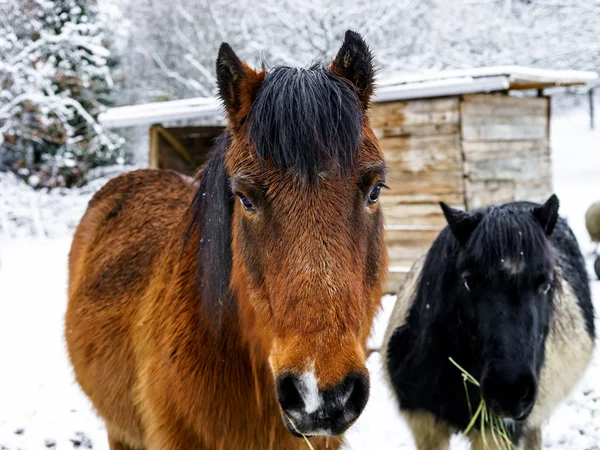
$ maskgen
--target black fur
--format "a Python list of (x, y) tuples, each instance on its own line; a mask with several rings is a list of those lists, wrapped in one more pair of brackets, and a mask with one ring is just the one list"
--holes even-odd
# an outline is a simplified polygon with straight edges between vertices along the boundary
[(363, 112), (356, 93), (340, 78), (324, 67), (314, 66), (309, 69), (278, 67), (269, 72), (250, 111), (248, 119), (250, 141), (254, 146), (260, 158), (271, 160), (279, 170), (291, 172), (316, 183), (318, 173), (329, 168), (337, 169), (341, 173), (345, 173), (354, 165), (354, 157), (361, 143), (362, 133)]
[(200, 298), (204, 310), (216, 327), (220, 326), (224, 313), (236, 312), (236, 306), (229, 289), (232, 262), (231, 241), (231, 219), (233, 208), (233, 195), (231, 191), (229, 179), (226, 173), (224, 164), (226, 151), (229, 144), (229, 137), (227, 131), (217, 139), (208, 162), (201, 174), (199, 187), (192, 202), (192, 221), (190, 227), (199, 226), (200, 232), (199, 238), (197, 274)]
[(358, 33), (348, 30), (345, 34), (344, 41), (333, 63), (337, 74), (351, 82), (365, 107), (367, 107), (374, 88), (374, 78), (375, 74), (372, 54), (366, 43)]
[(241, 61), (227, 43), (223, 43), (219, 50), (216, 65), (217, 82), (219, 93), (219, 98), (222, 100), (226, 110), (231, 114), (236, 112), (240, 108), (239, 81), (243, 74), (243, 66)]
[[(528, 287), (537, 283), (536, 278), (558, 267), (576, 294), (590, 336), (595, 337), (593, 310), (585, 265), (576, 240), (563, 218), (553, 219), (556, 226), (552, 226), (552, 214), (532, 213), (540, 205), (518, 202), (467, 213), (471, 218), (477, 218), (477, 227), (473, 228), (473, 221), (463, 216), (458, 218), (471, 229), (470, 233), (462, 234), (459, 227), (446, 227), (433, 244), (428, 254), (414, 294), (414, 302), (403, 325), (396, 329), (388, 344), (387, 369), (401, 408), (407, 410), (426, 410), (457, 429), (465, 429), (471, 417), (460, 372), (447, 359), (451, 356), (479, 381), (488, 362), (499, 355), (511, 354), (514, 361), (533, 360), (537, 375), (544, 361), (544, 342), (549, 330), (554, 291), (561, 288), (556, 284), (542, 301), (536, 297), (533, 288), (529, 294)], [(528, 304), (536, 311), (540, 341), (534, 336), (523, 336), (510, 323), (502, 333), (513, 333), (507, 336), (494, 336), (494, 321), (507, 310), (524, 311)], [(524, 261), (525, 269), (521, 275), (511, 277), (502, 270), (501, 261), (509, 259), (513, 261)], [(465, 273), (474, 278), (472, 284), (493, 287), (479, 297), (465, 288), (463, 277)], [(500, 303), (495, 315), (484, 326), (477, 312), (491, 307), (495, 303)], [(480, 400), (480, 389), (469, 384), (469, 395), (473, 412)], [(512, 322), (527, 323), (526, 318), (516, 316)], [(446, 214), (452, 223), (454, 214)], [(553, 233), (546, 239), (547, 229)], [(498, 342), (509, 343), (503, 346), (498, 347)], [(458, 230), (459, 241), (454, 234)]]

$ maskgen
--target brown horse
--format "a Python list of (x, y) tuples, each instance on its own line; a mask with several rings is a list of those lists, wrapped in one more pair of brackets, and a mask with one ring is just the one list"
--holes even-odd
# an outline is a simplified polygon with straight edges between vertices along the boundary
[(69, 305), (66, 317), (66, 339), (76, 378), (105, 422), (111, 449), (293, 449), (308, 448), (300, 435), (308, 436), (314, 448), (340, 448), (340, 435), (360, 416), (369, 396), (369, 377), (365, 367), (365, 345), (381, 296), (387, 260), (383, 237), (382, 214), (377, 201), (385, 179), (384, 159), (367, 119), (374, 72), (370, 51), (359, 35), (349, 31), (335, 60), (328, 67), (314, 66), (308, 69), (282, 67), (256, 72), (240, 61), (227, 44), (222, 44), (217, 61), (218, 88), (228, 116), (228, 126), (194, 183), (171, 171), (143, 170), (116, 177), (94, 196), (75, 234), (69, 259)]

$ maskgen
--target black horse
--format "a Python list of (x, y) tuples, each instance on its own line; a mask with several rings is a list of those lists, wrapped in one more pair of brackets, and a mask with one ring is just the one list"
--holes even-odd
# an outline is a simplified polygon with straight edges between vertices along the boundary
[[(568, 394), (580, 378), (591, 359), (595, 338), (593, 306), (584, 261), (576, 240), (566, 221), (558, 216), (559, 199), (554, 195), (543, 205), (517, 202), (469, 212), (460, 211), (441, 204), (448, 225), (434, 242), (426, 257), (415, 264), (399, 296), (387, 330), (382, 353), (386, 374), (420, 450), (446, 449), (452, 433), (466, 429), (482, 397), (491, 411), (510, 425), (510, 435), (516, 445), (525, 440), (527, 449), (541, 450), (541, 425), (559, 401)], [(484, 443), (496, 445), (489, 429), (480, 432), (479, 424), (468, 434), (474, 449), (484, 448)], [(480, 382), (480, 388), (469, 384), (467, 397), (460, 370), (450, 362), (450, 357)]]

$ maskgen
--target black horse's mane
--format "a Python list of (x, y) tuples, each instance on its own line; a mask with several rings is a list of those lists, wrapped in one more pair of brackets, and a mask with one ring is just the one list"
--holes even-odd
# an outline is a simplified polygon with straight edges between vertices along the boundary
[[(357, 95), (349, 83), (336, 76), (328, 69), (321, 66), (313, 66), (308, 69), (277, 67), (269, 72), (251, 108), (247, 121), (249, 139), (261, 160), (270, 160), (281, 172), (290, 172), (309, 182), (316, 182), (320, 171), (333, 168), (343, 174), (353, 166), (356, 153), (361, 143), (363, 112)], [(231, 217), (233, 209), (233, 195), (224, 164), (231, 135), (226, 130), (216, 141), (205, 167), (199, 172), (197, 180), (199, 185), (191, 205), (191, 218), (187, 235), (197, 226), (200, 230), (198, 253), (197, 284), (203, 310), (218, 329), (225, 313), (236, 310), (236, 304), (229, 290), (232, 263), (231, 242)]]

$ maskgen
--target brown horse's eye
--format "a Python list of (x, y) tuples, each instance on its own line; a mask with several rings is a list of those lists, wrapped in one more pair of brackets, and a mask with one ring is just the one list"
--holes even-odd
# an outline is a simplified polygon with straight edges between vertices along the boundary
[(382, 188), (386, 186), (385, 185), (381, 183), (379, 183), (372, 188), (368, 195), (367, 200), (368, 204), (372, 205), (376, 203), (380, 197)]
[(251, 201), (244, 195), (240, 193), (237, 193), (238, 198), (239, 198), (242, 205), (246, 211), (253, 212), (255, 211), (255, 208)]

